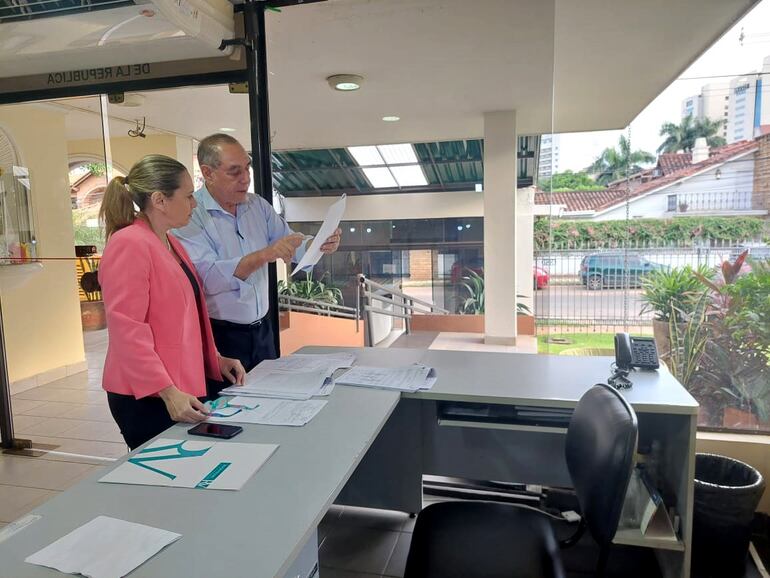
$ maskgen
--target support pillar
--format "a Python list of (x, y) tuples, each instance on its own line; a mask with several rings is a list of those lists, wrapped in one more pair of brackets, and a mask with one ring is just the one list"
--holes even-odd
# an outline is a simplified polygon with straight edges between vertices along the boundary
[(517, 336), (516, 319), (516, 236), (517, 226), (516, 195), (518, 160), (518, 140), (516, 130), (516, 110), (484, 113), (484, 266), (485, 288), (485, 343), (501, 345), (515, 345)]

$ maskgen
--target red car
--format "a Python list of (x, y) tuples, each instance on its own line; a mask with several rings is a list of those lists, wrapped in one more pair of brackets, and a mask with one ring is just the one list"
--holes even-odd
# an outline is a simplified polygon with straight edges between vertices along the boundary
[[(457, 283), (461, 282), (463, 277), (468, 275), (467, 271), (471, 270), (483, 276), (483, 267), (469, 265), (465, 265), (460, 262), (455, 262), (451, 269), (450, 277), (452, 283)], [(533, 288), (537, 290), (547, 288), (549, 281), (549, 272), (545, 269), (539, 266), (533, 265)]]

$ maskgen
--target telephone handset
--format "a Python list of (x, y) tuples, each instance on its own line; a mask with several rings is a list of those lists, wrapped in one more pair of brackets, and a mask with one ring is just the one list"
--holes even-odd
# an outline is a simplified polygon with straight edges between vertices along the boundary
[(629, 370), (634, 367), (642, 369), (659, 369), (659, 363), (657, 350), (654, 338), (646, 337), (632, 337), (627, 333), (615, 333), (615, 347), (616, 365), (618, 369), (625, 370)]

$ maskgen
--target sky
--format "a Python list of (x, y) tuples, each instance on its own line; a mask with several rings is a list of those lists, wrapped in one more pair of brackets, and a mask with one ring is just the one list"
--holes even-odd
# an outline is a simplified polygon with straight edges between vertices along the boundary
[[(656, 150), (663, 140), (659, 135), (661, 124), (670, 121), (678, 124), (681, 120), (681, 105), (683, 99), (698, 94), (704, 84), (728, 81), (733, 77), (762, 69), (763, 58), (770, 55), (770, 0), (763, 0), (698, 59), (675, 81), (644, 109), (632, 122), (628, 130), (564, 134), (560, 135), (560, 160), (557, 168), (560, 173), (566, 170), (580, 171), (588, 166), (605, 148), (616, 145), (621, 134), (630, 135), (633, 150), (641, 149), (655, 154)], [(743, 41), (739, 38), (743, 31)]]

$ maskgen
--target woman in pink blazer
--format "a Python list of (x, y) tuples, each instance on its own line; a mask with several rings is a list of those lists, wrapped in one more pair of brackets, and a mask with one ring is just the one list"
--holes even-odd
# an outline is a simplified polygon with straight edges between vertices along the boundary
[(105, 192), (100, 214), (105, 223), (107, 243), (98, 272), (107, 316), (109, 345), (104, 367), (103, 386), (107, 392), (109, 407), (129, 448), (134, 449), (179, 421), (192, 423), (205, 420), (208, 413), (202, 401), (206, 397), (207, 379), (219, 382), (223, 376), (233, 383), (242, 383), (245, 371), (239, 361), (219, 356), (215, 348), (205, 301), (201, 294), (201, 284), (184, 248), (168, 231), (186, 225), (196, 204), (191, 177), (183, 164), (161, 155), (148, 155), (136, 163), (126, 176), (112, 179)]

